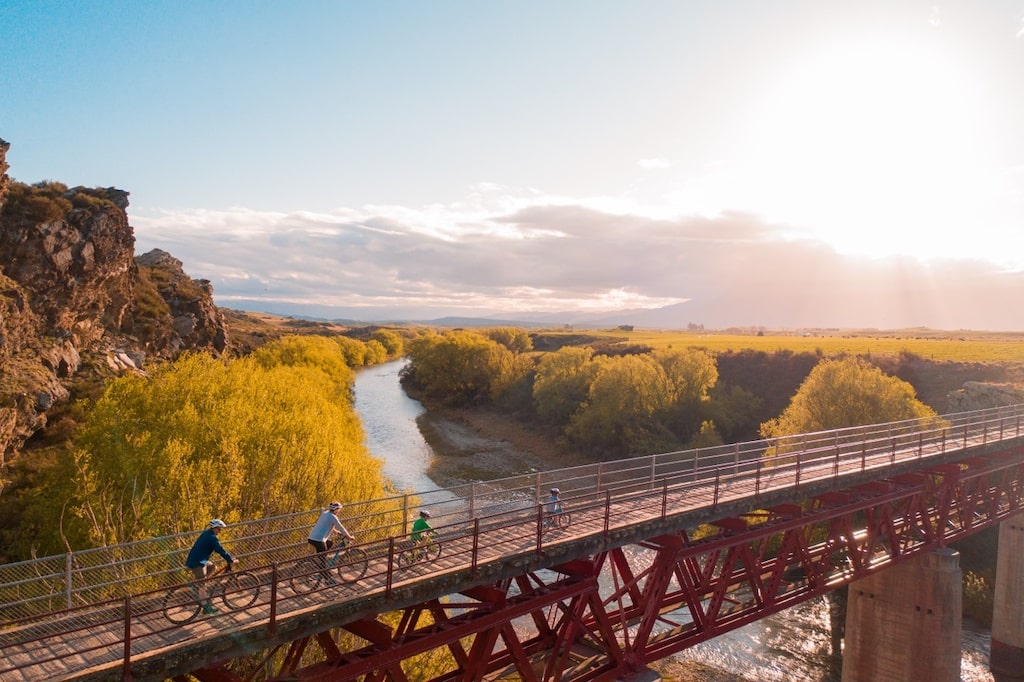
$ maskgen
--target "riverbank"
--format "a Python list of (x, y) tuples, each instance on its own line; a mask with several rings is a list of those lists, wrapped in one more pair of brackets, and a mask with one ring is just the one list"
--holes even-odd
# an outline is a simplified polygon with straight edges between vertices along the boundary
[(426, 411), (417, 418), (417, 426), (434, 453), (427, 473), (439, 486), (446, 487), (476, 481), (508, 477), (539, 471), (568, 467), (590, 463), (583, 455), (557, 443), (554, 438), (495, 410), (477, 408), (467, 409), (426, 406)]

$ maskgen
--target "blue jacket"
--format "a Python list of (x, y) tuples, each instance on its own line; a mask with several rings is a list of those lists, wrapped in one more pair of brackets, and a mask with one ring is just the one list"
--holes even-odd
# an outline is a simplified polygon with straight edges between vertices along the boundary
[(233, 558), (222, 546), (217, 535), (213, 529), (207, 529), (200, 534), (189, 553), (185, 564), (187, 568), (196, 568), (207, 562), (214, 551), (221, 556), (230, 564), (234, 562)]

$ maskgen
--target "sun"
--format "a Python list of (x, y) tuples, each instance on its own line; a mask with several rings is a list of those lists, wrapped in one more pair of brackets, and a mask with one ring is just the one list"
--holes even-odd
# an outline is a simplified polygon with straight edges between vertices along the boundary
[(909, 40), (904, 36), (878, 35), (816, 46), (795, 56), (765, 88), (749, 112), (746, 129), (738, 138), (734, 154), (743, 169), (743, 189), (752, 209), (771, 218), (811, 228), (841, 251), (871, 255), (907, 252), (928, 257), (956, 247), (949, 242), (965, 236), (965, 225), (978, 218), (991, 182), (984, 153), (993, 143), (984, 108), (983, 87), (965, 60), (936, 40)]

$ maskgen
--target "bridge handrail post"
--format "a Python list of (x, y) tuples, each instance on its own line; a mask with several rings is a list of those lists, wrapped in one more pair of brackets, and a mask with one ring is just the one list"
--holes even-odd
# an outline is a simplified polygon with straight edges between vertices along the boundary
[(73, 591), (72, 587), (73, 563), (72, 552), (67, 552), (65, 560), (65, 587), (66, 607), (69, 611), (72, 607), (72, 595)]
[(918, 459), (920, 460), (923, 456), (923, 434), (919, 433), (918, 438)]
[(965, 423), (964, 425), (963, 438), (963, 448), (967, 448), (968, 434), (968, 430), (969, 424)]
[(717, 468), (715, 471), (715, 483), (714, 487), (712, 509), (717, 509), (719, 497), (720, 483), (720, 473)]
[(651, 455), (651, 466), (649, 482), (649, 490), (653, 490), (654, 485), (656, 478), (656, 459), (657, 455)]
[(607, 490), (605, 492), (605, 502), (604, 525), (604, 535), (607, 539), (609, 535), (610, 523), (610, 512), (611, 492)]
[(663, 521), (667, 516), (667, 503), (668, 481), (667, 479), (663, 479), (662, 490), (662, 502), (661, 517)]
[(840, 452), (838, 442), (837, 442), (835, 447), (835, 451), (833, 463), (833, 477), (834, 481), (837, 481), (839, 477), (840, 465)]
[(473, 518), (473, 540), (471, 560), (471, 575), (474, 576), (477, 574), (478, 566), (479, 534), (479, 518)]
[(866, 471), (866, 446), (867, 448), (866, 440), (861, 440), (861, 472)]
[(278, 584), (279, 574), (277, 561), (271, 565), (270, 605), (270, 609), (268, 627), (268, 633), (270, 637), (276, 637), (276, 632), (277, 600), (278, 594)]
[(760, 482), (762, 467), (762, 460), (759, 458), (755, 466), (755, 500), (759, 499), (760, 493)]
[(122, 680), (129, 682), (132, 680), (131, 667), (131, 628), (130, 624), (131, 616), (131, 594), (126, 594), (124, 598), (124, 637), (124, 646), (122, 674)]
[(794, 493), (799, 494), (800, 485), (802, 469), (801, 454), (800, 452), (796, 452), (796, 465), (795, 480), (795, 484)]
[(395, 558), (395, 538), (391, 536), (388, 540), (388, 562), (386, 578), (385, 593), (385, 600), (390, 601), (392, 597), (392, 593)]
[(894, 464), (896, 460), (896, 453), (897, 445), (895, 439), (890, 439), (890, 464)]
[(403, 502), (402, 507), (403, 511), (402, 532), (403, 536), (409, 533), (408, 523), (409, 515), (409, 494), (406, 492), (403, 496)]
[(739, 474), (740, 452), (740, 444), (736, 443), (734, 447), (734, 467), (733, 474)]
[(544, 517), (544, 507), (540, 504), (536, 504), (537, 511), (536, 534), (536, 553), (539, 557), (543, 554), (542, 547), (542, 540)]

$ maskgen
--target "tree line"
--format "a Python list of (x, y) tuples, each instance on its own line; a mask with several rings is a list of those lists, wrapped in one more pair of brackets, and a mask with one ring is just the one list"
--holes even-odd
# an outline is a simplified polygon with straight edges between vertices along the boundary
[[(533, 351), (531, 338), (524, 330), (499, 327), (477, 331), (463, 330), (429, 333), (411, 340), (407, 345), (408, 364), (402, 373), (405, 387), (421, 397), (450, 405), (491, 405), (517, 415), (520, 419), (553, 428), (564, 442), (598, 459), (648, 454), (697, 447), (931, 415), (935, 412), (918, 400), (911, 384), (885, 373), (867, 359), (850, 356), (832, 358), (812, 357), (802, 382), (784, 407), (780, 404), (778, 383), (759, 394), (752, 390), (756, 382), (721, 383), (717, 356), (696, 347), (656, 349), (626, 346), (611, 349), (582, 344), (541, 352)], [(784, 409), (765, 416), (765, 403)], [(791, 360), (785, 352), (779, 352), (785, 362)]]

